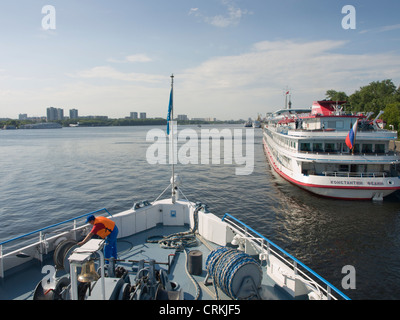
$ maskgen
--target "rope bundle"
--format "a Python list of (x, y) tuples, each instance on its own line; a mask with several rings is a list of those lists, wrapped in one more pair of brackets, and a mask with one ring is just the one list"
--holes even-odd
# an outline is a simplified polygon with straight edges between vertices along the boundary
[(164, 237), (160, 236), (155, 236), (147, 238), (147, 242), (152, 243), (159, 243), (161, 248), (182, 250), (186, 247), (191, 247), (197, 245), (196, 235), (195, 234), (197, 230), (198, 226), (198, 211), (205, 206), (200, 203), (197, 203), (193, 214), (194, 224), (193, 229), (189, 231), (176, 233)]
[(161, 238), (161, 240), (159, 236), (151, 237), (147, 238), (147, 242), (152, 243), (159, 243), (159, 244), (161, 248), (172, 249), (177, 249), (181, 250), (186, 247), (196, 246), (197, 242), (195, 235), (193, 232), (180, 232), (182, 233), (177, 233), (167, 236)]
[[(262, 277), (262, 272), (260, 266), (255, 259), (251, 257), (247, 254), (238, 250), (226, 247), (219, 247), (211, 252), (207, 258), (206, 263), (206, 267), (208, 275), (212, 276), (216, 294), (218, 295), (217, 286), (228, 296), (233, 299), (237, 299), (237, 292), (234, 292), (234, 283), (237, 288), (238, 280), (240, 284), (243, 279), (237, 279), (234, 281), (235, 276), (240, 269), (241, 268), (248, 265), (252, 265), (252, 269), (259, 272), (260, 278)], [(249, 274), (249, 276), (254, 276), (257, 278), (258, 275), (254, 275)]]

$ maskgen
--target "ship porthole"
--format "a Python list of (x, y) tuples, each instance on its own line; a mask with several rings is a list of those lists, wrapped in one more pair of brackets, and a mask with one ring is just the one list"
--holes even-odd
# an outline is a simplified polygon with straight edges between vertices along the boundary
[(388, 180), (388, 184), (393, 185), (394, 182), (392, 180)]

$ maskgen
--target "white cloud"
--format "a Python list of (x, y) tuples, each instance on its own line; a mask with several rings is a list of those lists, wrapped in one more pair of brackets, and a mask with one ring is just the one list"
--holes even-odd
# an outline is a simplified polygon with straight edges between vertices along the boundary
[[(400, 57), (393, 53), (367, 54), (350, 54), (338, 53), (340, 49), (345, 47), (347, 42), (341, 41), (326, 40), (309, 42), (293, 41), (265, 41), (257, 43), (247, 52), (239, 55), (212, 58), (195, 67), (184, 71), (181, 80), (185, 96), (184, 103), (190, 105), (189, 101), (198, 106), (198, 109), (221, 118), (227, 115), (227, 111), (232, 114), (232, 118), (245, 117), (246, 112), (254, 115), (258, 112), (272, 111), (276, 108), (282, 106), (284, 100), (282, 94), (284, 87), (289, 86), (292, 90), (294, 104), (300, 107), (310, 106), (313, 100), (325, 98), (325, 92), (330, 89), (341, 91), (351, 94), (360, 87), (376, 80), (391, 79), (397, 84), (400, 79)], [(217, 116), (218, 109), (222, 109)]]
[(114, 68), (107, 66), (99, 66), (86, 70), (80, 71), (74, 74), (69, 74), (69, 76), (77, 78), (96, 79), (104, 79), (124, 81), (130, 82), (149, 83), (159, 83), (166, 80), (168, 77), (160, 75), (156, 75), (140, 73), (126, 73), (119, 71)]
[(28, 113), (29, 116), (42, 116), (46, 114), (46, 107), (52, 106), (64, 109), (64, 114), (68, 114), (68, 110), (74, 108), (78, 109), (81, 116), (92, 115), (104, 115), (112, 118), (127, 117), (131, 111), (146, 112), (148, 117), (166, 116), (168, 103), (168, 89), (162, 88), (147, 87), (140, 84), (132, 83), (99, 85), (85, 80), (79, 80), (69, 84), (59, 85), (37, 89), (28, 88), (22, 89), (0, 90), (0, 110), (8, 109), (9, 114), (2, 114), (3, 117), (15, 117), (20, 113)]
[(376, 28), (372, 29), (366, 29), (359, 32), (359, 34), (364, 34), (372, 32), (374, 33), (378, 33), (391, 31), (395, 30), (400, 29), (400, 24), (395, 24), (397, 25), (389, 25)]
[(136, 55), (131, 55), (126, 57), (126, 60), (129, 62), (149, 62), (153, 60), (146, 55), (144, 54), (134, 54)]
[[(284, 103), (283, 89), (287, 86), (291, 88), (293, 107), (309, 107), (313, 100), (325, 98), (325, 92), (330, 89), (351, 93), (372, 81), (391, 79), (397, 86), (400, 82), (400, 56), (394, 52), (374, 54), (352, 54), (339, 52), (346, 47), (347, 42), (330, 40), (309, 42), (284, 40), (281, 41), (264, 41), (256, 43), (245, 52), (237, 55), (214, 57), (185, 70), (175, 72), (175, 89), (174, 98), (176, 114), (186, 114), (190, 117), (215, 117), (219, 119), (246, 119), (282, 107)], [(18, 108), (22, 105), (36, 107), (38, 111), (21, 110), (20, 112), (39, 115), (44, 113), (45, 107), (49, 105), (68, 108), (76, 107), (82, 114), (103, 114), (112, 117), (128, 116), (130, 111), (147, 112), (149, 117), (158, 116), (165, 117), (169, 98), (169, 75), (163, 75), (144, 73), (125, 72), (109, 66), (97, 66), (68, 75), (74, 78), (69, 83), (45, 88), (11, 89), (4, 87), (0, 91), (0, 107)]]
[(119, 59), (111, 58), (107, 60), (108, 62), (119, 63), (128, 63), (126, 62), (133, 63), (137, 63), (135, 62), (141, 63), (154, 61), (152, 59), (145, 54), (132, 54), (134, 55), (129, 55), (127, 56), (123, 59)]
[(380, 28), (379, 31), (382, 32), (390, 31), (400, 29), (400, 24), (395, 24), (397, 25), (393, 25), (385, 26)]
[(211, 16), (206, 15), (201, 12), (198, 8), (191, 8), (188, 15), (193, 15), (202, 19), (202, 21), (214, 26), (223, 28), (238, 24), (243, 16), (247, 14), (253, 14), (247, 10), (237, 7), (232, 0), (222, 0), (221, 2), (227, 11), (222, 14)]
[(191, 8), (189, 12), (189, 15), (196, 15), (199, 9), (200, 8)]
[(377, 74), (381, 74), (380, 78), (397, 77), (400, 66), (400, 61), (397, 55), (390, 53), (363, 55), (365, 54), (343, 54), (331, 52), (333, 50), (337, 51), (346, 45), (345, 41), (326, 40), (326, 41), (303, 42), (287, 41), (264, 41), (255, 44), (249, 52), (238, 55), (212, 58), (196, 67), (185, 71), (185, 76), (188, 82), (203, 83), (208, 87), (219, 88), (242, 88), (247, 86), (258, 87), (290, 85), (303, 88), (319, 86), (338, 86), (343, 87), (356, 80), (362, 80), (367, 81), (376, 78)]

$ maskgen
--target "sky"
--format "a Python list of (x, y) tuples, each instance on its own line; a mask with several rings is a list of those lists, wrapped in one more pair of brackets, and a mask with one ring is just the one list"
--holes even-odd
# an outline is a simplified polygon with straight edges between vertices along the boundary
[[(45, 116), (47, 107), (64, 108), (64, 115), (69, 115), (69, 109), (79, 109), (79, 116), (104, 115), (114, 118), (128, 117), (131, 112), (146, 112), (148, 117), (167, 117), (171, 80), (170, 76), (174, 73), (174, 115), (185, 114), (190, 118), (215, 118), (222, 120), (255, 118), (283, 107), (285, 103), (285, 92), (289, 91), (293, 108), (310, 107), (313, 101), (324, 99), (326, 91), (332, 89), (350, 94), (373, 81), (392, 80), (396, 86), (400, 86), (400, 1), (396, 0), (283, 0), (279, 1), (261, 0), (67, 0), (0, 0), (0, 118), (15, 118), (26, 113), (28, 117)], [(347, 5), (352, 5), (355, 11), (342, 10)], [(52, 5), (50, 12), (45, 5)], [(353, 24), (351, 29), (342, 27)]]

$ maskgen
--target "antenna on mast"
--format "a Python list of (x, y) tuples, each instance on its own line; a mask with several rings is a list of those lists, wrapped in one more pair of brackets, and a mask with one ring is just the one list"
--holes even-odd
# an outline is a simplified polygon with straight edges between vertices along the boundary
[(288, 87), (287, 85), (285, 90), (284, 88), (285, 100), (285, 109), (288, 109), (288, 103), (287, 98), (289, 94), (289, 110), (291, 107), (290, 95), (290, 90), (292, 90), (288, 88)]

